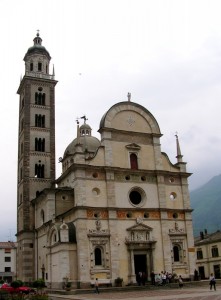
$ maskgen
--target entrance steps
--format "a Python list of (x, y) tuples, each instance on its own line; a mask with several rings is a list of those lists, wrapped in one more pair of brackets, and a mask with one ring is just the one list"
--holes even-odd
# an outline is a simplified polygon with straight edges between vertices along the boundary
[[(164, 286), (154, 286), (149, 283), (148, 282), (145, 286), (131, 285), (119, 287), (99, 287), (99, 289), (102, 293), (102, 291), (106, 293), (120, 292), (127, 291), (148, 290), (171, 289), (177, 289), (178, 287), (178, 282), (173, 282), (175, 283), (170, 283)], [(78, 288), (80, 289), (73, 289), (69, 291), (61, 290), (48, 289), (47, 292), (50, 294), (69, 295), (86, 294), (90, 294), (94, 292), (94, 288), (88, 288), (84, 289)], [(199, 287), (202, 286), (209, 286), (209, 280), (202, 280), (200, 281), (190, 281), (184, 282), (184, 287), (193, 288)], [(221, 283), (221, 279), (217, 279), (219, 280), (216, 280), (218, 285), (220, 285)]]

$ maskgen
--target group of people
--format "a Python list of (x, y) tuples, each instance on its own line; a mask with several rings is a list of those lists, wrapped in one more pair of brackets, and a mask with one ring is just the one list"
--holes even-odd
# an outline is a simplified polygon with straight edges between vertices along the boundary
[[(171, 282), (172, 278), (173, 277), (171, 273), (161, 271), (161, 273), (157, 274), (153, 273), (155, 272), (153, 270), (150, 275), (151, 277), (151, 284), (154, 285), (165, 285)], [(147, 278), (146, 274), (147, 273), (139, 271), (136, 277), (136, 278), (138, 285), (145, 285)], [(216, 282), (215, 277), (213, 273), (211, 273), (210, 276), (209, 280), (210, 290), (212, 290), (212, 287), (215, 291), (216, 289)], [(96, 278), (95, 283), (95, 293), (99, 294), (99, 287), (98, 278)], [(183, 286), (183, 279), (181, 275), (179, 275), (178, 280), (179, 287), (182, 288)]]
[(150, 275), (151, 279), (151, 285), (165, 285), (169, 283), (171, 283), (172, 279), (172, 274), (168, 272), (164, 271), (160, 271), (162, 272), (158, 274), (153, 273), (155, 272), (153, 270)]
[[(157, 274), (153, 273), (155, 272), (153, 270), (151, 273), (151, 283), (152, 285), (161, 286), (166, 285), (172, 282), (173, 275), (170, 273), (165, 271), (161, 271), (161, 273)], [(183, 286), (183, 279), (181, 275), (178, 278), (179, 287), (182, 288)]]

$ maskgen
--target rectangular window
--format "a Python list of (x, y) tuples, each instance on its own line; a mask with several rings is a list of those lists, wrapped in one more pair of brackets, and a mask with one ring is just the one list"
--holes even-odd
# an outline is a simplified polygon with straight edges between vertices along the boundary
[(203, 259), (203, 253), (201, 249), (198, 249), (197, 252), (197, 259)]
[(5, 267), (5, 272), (11, 272), (11, 267)]
[(218, 257), (219, 255), (218, 249), (217, 246), (213, 246), (215, 247), (212, 247), (211, 251), (212, 253), (212, 257)]
[(11, 253), (11, 249), (9, 248), (8, 250), (6, 247), (5, 252), (6, 253)]
[(11, 257), (5, 257), (5, 262), (11, 262)]

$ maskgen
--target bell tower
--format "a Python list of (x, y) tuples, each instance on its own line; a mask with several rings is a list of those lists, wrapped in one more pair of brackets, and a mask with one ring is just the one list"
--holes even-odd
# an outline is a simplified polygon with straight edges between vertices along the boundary
[(35, 280), (38, 275), (35, 272), (37, 261), (35, 261), (35, 224), (33, 208), (31, 202), (43, 189), (54, 187), (55, 173), (55, 87), (57, 82), (54, 78), (54, 69), (52, 75), (49, 74), (49, 67), (51, 58), (49, 53), (42, 44), (42, 40), (38, 32), (34, 40), (34, 45), (30, 47), (24, 57), (25, 65), (25, 74), (21, 80), (17, 93), (19, 94), (19, 121), (18, 144), (18, 169), (17, 192), (17, 230), (18, 254), (17, 277), (24, 282), (29, 282)]

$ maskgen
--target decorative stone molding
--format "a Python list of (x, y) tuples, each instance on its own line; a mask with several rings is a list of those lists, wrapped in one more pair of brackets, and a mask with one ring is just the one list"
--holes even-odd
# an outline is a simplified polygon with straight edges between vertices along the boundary
[(109, 237), (110, 235), (109, 230), (107, 229), (101, 229), (102, 225), (101, 226), (101, 221), (99, 220), (97, 220), (95, 221), (96, 229), (89, 229), (88, 237), (99, 237), (100, 239), (101, 235), (103, 238), (104, 236)]
[(174, 224), (174, 228), (169, 229), (169, 233), (170, 235), (177, 234), (175, 235), (179, 234), (177, 235), (184, 234), (185, 234), (185, 230), (183, 228), (179, 228), (178, 224), (176, 221)]
[(129, 233), (127, 237), (125, 237), (125, 242), (128, 246), (130, 248), (142, 248), (146, 247), (148, 248), (152, 248), (152, 245), (156, 243), (156, 242), (153, 237), (151, 231), (152, 233), (152, 228), (144, 224), (141, 223), (143, 222), (142, 218), (137, 218), (138, 224), (134, 225), (126, 230), (130, 232)]
[(124, 146), (129, 150), (137, 151), (141, 149), (141, 147), (137, 144), (134, 143)]

